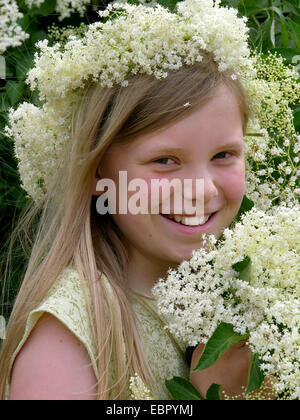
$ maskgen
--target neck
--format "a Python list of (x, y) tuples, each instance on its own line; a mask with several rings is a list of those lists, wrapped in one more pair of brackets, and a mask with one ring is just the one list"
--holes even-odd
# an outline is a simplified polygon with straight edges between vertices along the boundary
[(135, 254), (129, 258), (127, 275), (128, 283), (129, 287), (146, 295), (153, 298), (152, 288), (159, 278), (165, 278), (167, 274), (170, 264), (154, 261), (143, 255), (139, 254), (138, 256)]

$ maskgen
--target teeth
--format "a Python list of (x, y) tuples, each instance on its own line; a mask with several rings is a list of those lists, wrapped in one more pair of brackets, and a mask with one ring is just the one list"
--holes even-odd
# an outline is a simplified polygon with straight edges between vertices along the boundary
[(206, 216), (200, 217), (188, 217), (174, 216), (176, 217), (166, 216), (169, 218), (176, 221), (177, 222), (182, 224), (185, 225), (195, 226), (202, 225), (207, 222), (208, 218), (209, 220), (210, 215)]

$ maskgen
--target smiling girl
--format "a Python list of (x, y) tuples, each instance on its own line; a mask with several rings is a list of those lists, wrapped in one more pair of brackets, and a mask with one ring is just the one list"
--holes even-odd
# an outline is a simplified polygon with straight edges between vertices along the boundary
[[(112, 215), (113, 220), (126, 239), (126, 247), (129, 253), (128, 270), (128, 284), (150, 296), (152, 286), (157, 278), (166, 274), (169, 267), (179, 264), (182, 260), (190, 258), (194, 249), (201, 248), (201, 233), (211, 233), (218, 237), (234, 218), (239, 210), (245, 189), (245, 166), (243, 133), (244, 117), (244, 109), (241, 109), (237, 96), (237, 87), (233, 88), (229, 79), (225, 81), (218, 81), (210, 94), (212, 97), (205, 101), (204, 94), (198, 97), (204, 101), (204, 105), (191, 106), (184, 117), (177, 122), (171, 122), (157, 131), (147, 134), (141, 133), (137, 139), (125, 144), (111, 145), (99, 166), (99, 175), (104, 178), (112, 179), (118, 187), (119, 171), (126, 171), (128, 181), (138, 178), (146, 181), (150, 195), (155, 196), (155, 192), (151, 190), (151, 179), (165, 179), (169, 181), (175, 178), (180, 180), (183, 184), (186, 179), (204, 179), (204, 213), (206, 222), (203, 224), (189, 225), (193, 215), (184, 218), (184, 213), (178, 214), (174, 213), (174, 197), (170, 196), (170, 214), (151, 214), (150, 209), (148, 215), (142, 214), (135, 215), (130, 213)], [(197, 195), (194, 187), (190, 200), (195, 202)], [(198, 70), (203, 74), (204, 63)], [(175, 221), (175, 216), (180, 216), (180, 220)], [(179, 77), (179, 71), (175, 77)]]
[[(157, 314), (151, 289), (159, 277), (164, 277), (170, 268), (191, 257), (192, 251), (202, 247), (202, 233), (212, 233), (218, 238), (234, 219), (240, 207), (245, 189), (245, 173), (244, 136), (249, 114), (244, 88), (232, 69), (221, 71), (213, 55), (200, 49), (202, 60), (169, 70), (167, 76), (159, 79), (149, 74), (130, 74), (123, 85), (104, 86), (95, 81), (88, 83), (73, 114), (72, 133), (45, 196), (23, 221), (24, 227), (42, 209), (42, 214), (26, 273), (9, 322), (0, 360), (0, 396), (9, 399), (129, 399), (129, 377), (137, 373), (158, 399), (170, 399), (164, 381), (173, 376), (189, 377), (189, 369), (185, 361), (184, 347), (169, 334)], [(170, 195), (170, 214), (146, 214), (98, 214), (95, 202), (101, 193), (96, 188), (99, 179), (110, 178), (118, 188), (119, 171), (127, 171), (128, 183), (135, 178), (146, 180), (151, 197), (151, 179), (204, 180), (204, 218), (196, 219), (191, 215), (174, 213), (174, 196)], [(230, 384), (223, 373), (223, 382), (227, 392), (239, 390), (244, 383), (239, 366), (248, 367), (249, 355), (236, 349)], [(197, 197), (194, 188), (190, 199), (193, 204)]]

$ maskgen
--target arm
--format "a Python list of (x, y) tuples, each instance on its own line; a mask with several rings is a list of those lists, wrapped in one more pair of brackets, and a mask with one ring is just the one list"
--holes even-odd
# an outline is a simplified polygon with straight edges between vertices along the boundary
[(92, 367), (91, 361), (85, 348), (81, 342), (58, 320), (53, 316), (49, 314), (44, 314), (37, 323), (17, 357), (13, 366), (10, 390), (10, 400), (91, 400), (95, 398), (97, 380)]

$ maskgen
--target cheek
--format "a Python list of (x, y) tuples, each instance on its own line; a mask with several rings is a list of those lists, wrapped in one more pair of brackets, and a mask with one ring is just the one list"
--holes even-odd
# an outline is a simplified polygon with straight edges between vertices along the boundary
[(154, 181), (160, 178), (155, 178), (155, 179), (151, 176), (146, 176), (144, 175), (138, 179), (142, 180), (138, 188), (136, 188), (135, 192), (128, 192), (129, 202), (130, 205), (130, 197), (137, 196), (141, 197), (141, 200), (137, 201), (139, 205), (144, 212), (148, 214), (158, 214), (159, 212), (161, 197), (162, 193), (161, 192), (162, 187), (157, 184), (159, 183)]
[(234, 202), (240, 202), (242, 199), (245, 192), (245, 165), (241, 164), (233, 170), (229, 171), (223, 179), (223, 186), (225, 193), (226, 191), (227, 198)]
[(140, 214), (136, 215), (128, 214), (125, 215), (114, 215), (112, 216), (116, 225), (123, 235), (126, 240), (126, 246), (130, 247), (132, 246), (137, 249), (145, 249), (153, 247), (153, 238), (152, 224), (149, 218), (152, 216)]

